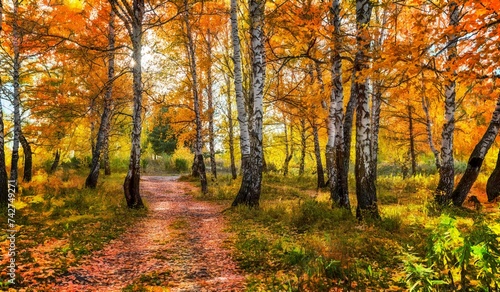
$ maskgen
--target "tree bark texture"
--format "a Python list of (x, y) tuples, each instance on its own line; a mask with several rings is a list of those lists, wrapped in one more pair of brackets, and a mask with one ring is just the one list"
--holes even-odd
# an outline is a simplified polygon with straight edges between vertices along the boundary
[[(2, 105), (0, 100), (0, 205), (7, 205), (8, 201), (8, 176), (6, 168), (5, 149), (4, 129), (3, 116), (3, 110)], [(1, 16), (2, 8), (0, 4), (0, 14)], [(0, 86), (2, 85), (0, 79)], [(1, 21), (0, 26), (1, 28)], [(0, 32), (1, 34), (1, 29)]]
[(500, 196), (500, 151), (499, 151), (497, 160), (495, 168), (491, 174), (487, 181), (486, 190), (488, 201), (490, 202), (494, 200), (498, 197)]
[[(442, 132), (441, 155), (441, 160), (442, 164), (439, 173), (439, 180), (435, 195), (436, 201), (441, 204), (446, 204), (450, 201), (454, 186), (454, 179), (455, 171), (454, 169), (453, 142), (455, 126), (456, 96), (456, 84), (454, 77), (450, 77), (450, 79), (446, 81), (445, 88), (445, 123)], [(457, 50), (456, 43), (458, 39), (458, 36), (452, 33), (450, 36), (447, 44), (448, 58), (447, 62), (451, 64), (457, 56)], [(449, 6), (450, 16), (450, 26), (456, 27), (459, 22), (459, 8), (456, 2), (450, 2)], [(453, 71), (453, 76), (456, 74)]]
[(91, 167), (90, 172), (85, 182), (85, 186), (91, 188), (96, 188), (98, 180), (101, 160), (101, 154), (106, 146), (107, 148), (107, 142), (109, 134), (112, 111), (112, 94), (114, 74), (114, 57), (115, 41), (114, 14), (111, 10), (108, 31), (108, 47), (109, 51), (108, 56), (108, 60), (107, 81), (104, 99), (103, 112), (102, 112), (100, 124), (94, 150), (93, 148)]
[(142, 57), (141, 52), (142, 48), (143, 22), (145, 7), (144, 0), (132, 0), (132, 8), (126, 2), (118, 3), (117, 0), (110, 0), (114, 12), (124, 23), (132, 43), (132, 57), (134, 61), (134, 65), (132, 69), (133, 81), (133, 113), (132, 117), (133, 121), (129, 167), (123, 186), (126, 200), (129, 208), (143, 208), (144, 206), (140, 194), (140, 167), (141, 151), (142, 115), (142, 95), (143, 91), (142, 78)]
[[(379, 218), (377, 202), (375, 182), (371, 170), (372, 154), (370, 126), (371, 119), (366, 79), (360, 79), (356, 76), (355, 81), (357, 105), (356, 108), (356, 154), (355, 167), (356, 193), (358, 204), (356, 214), (358, 218), (370, 217)], [(357, 50), (354, 62), (354, 69), (357, 74), (368, 68), (368, 58), (365, 52), (369, 50), (369, 35), (366, 27), (370, 21), (373, 4), (368, 0), (356, 0), (356, 7), (357, 33), (356, 35), (357, 45)]]
[(370, 138), (370, 151), (371, 155), (370, 164), (370, 171), (371, 179), (374, 185), (377, 179), (377, 167), (378, 157), (379, 141), (380, 119), (381, 107), (382, 101), (382, 97), (381, 86), (376, 81), (373, 86), (372, 105), (371, 109)]
[(233, 180), (237, 178), (237, 171), (235, 161), (234, 138), (234, 132), (233, 115), (232, 111), (231, 88), (231, 84), (229, 76), (228, 75), (226, 80), (227, 82), (226, 86), (227, 88), (227, 101), (226, 99), (227, 107), (228, 129), (228, 138), (230, 157), (230, 166), (232, 178)]
[(217, 179), (217, 171), (215, 155), (215, 145), (214, 138), (215, 140), (214, 127), (214, 115), (213, 96), (213, 92), (212, 85), (213, 87), (212, 68), (212, 48), (211, 33), (209, 29), (207, 32), (207, 37), (206, 41), (207, 45), (207, 51), (209, 63), (209, 66), (207, 74), (207, 94), (209, 126), (208, 128), (209, 132), (209, 143), (210, 161), (211, 171), (213, 179)]
[[(239, 192), (232, 206), (243, 204), (253, 207), (258, 207), (260, 198), (264, 157), (263, 156), (262, 132), (263, 128), (263, 99), (266, 61), (264, 43), (264, 20), (265, 0), (249, 0), (250, 24), (251, 41), (252, 69), (251, 100), (253, 100), (253, 108), (251, 116), (251, 120), (250, 159), (249, 178), (243, 177), (242, 184)], [(244, 176), (246, 171), (243, 171)]]
[(24, 156), (24, 160), (23, 181), (26, 182), (30, 182), (32, 179), (32, 175), (33, 169), (32, 164), (33, 166), (32, 156), (32, 152), (31, 147), (29, 143), (23, 134), (22, 132), (20, 135), (20, 143), (23, 149)]
[(19, 0), (13, 0), (13, 14), (15, 18), (12, 29), (13, 59), (12, 58), (13, 66), (12, 72), (13, 90), (12, 103), (13, 107), (14, 123), (12, 147), (11, 162), (11, 168), (10, 179), (17, 182), (18, 178), (18, 168), (19, 152), (21, 129), (21, 125), (20, 82), (20, 70), (21, 66), (20, 51), (21, 34), (17, 18), (19, 13)]
[(293, 157), (293, 141), (292, 136), (290, 130), (290, 136), (288, 133), (288, 126), (285, 119), (284, 127), (285, 151), (285, 159), (283, 165), (283, 174), (285, 177), (288, 176), (289, 170), (289, 164), (291, 160)]
[[(464, 202), (471, 188), (478, 176), (485, 157), (495, 140), (500, 130), (500, 96), (497, 100), (496, 106), (488, 128), (479, 142), (475, 147), (468, 161), (466, 170), (452, 194), (452, 198), (454, 205), (461, 206)], [(500, 188), (497, 183), (497, 189), (500, 190)], [(488, 191), (488, 184), (491, 180), (488, 180), (487, 189)], [(489, 195), (487, 191), (488, 199), (490, 200)], [(490, 184), (490, 190), (492, 187)]]
[(307, 135), (306, 130), (307, 132), (306, 123), (306, 119), (302, 118), (300, 122), (301, 122), (301, 152), (300, 157), (299, 172), (299, 176), (303, 176), (305, 171), (305, 159), (307, 151)]
[(317, 189), (322, 188), (326, 186), (325, 180), (324, 177), (324, 170), (322, 162), (321, 149), (319, 141), (318, 125), (313, 121), (312, 126), (313, 131), (314, 147), (315, 158), (316, 162), (317, 182)]
[(407, 108), (408, 110), (409, 131), (409, 139), (410, 145), (409, 149), (411, 164), (411, 174), (414, 175), (416, 174), (416, 160), (415, 141), (415, 137), (414, 128), (413, 121), (414, 123), (413, 116), (413, 107), (409, 104)]
[(188, 55), (192, 86), (192, 90), (194, 103), (196, 136), (195, 145), (195, 163), (197, 163), (197, 168), (201, 184), (202, 193), (205, 194), (208, 192), (208, 184), (202, 150), (203, 150), (203, 140), (202, 133), (203, 129), (201, 117), (201, 105), (200, 101), (198, 79), (196, 67), (195, 45), (192, 34), (190, 21), (188, 1), (184, 0), (184, 19), (186, 27), (187, 45)]

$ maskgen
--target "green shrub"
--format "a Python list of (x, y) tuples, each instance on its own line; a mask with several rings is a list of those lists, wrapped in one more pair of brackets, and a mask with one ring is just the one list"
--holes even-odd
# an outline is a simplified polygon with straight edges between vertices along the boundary
[(174, 162), (175, 166), (175, 169), (179, 172), (187, 172), (189, 169), (189, 163), (186, 159), (182, 158), (176, 158)]

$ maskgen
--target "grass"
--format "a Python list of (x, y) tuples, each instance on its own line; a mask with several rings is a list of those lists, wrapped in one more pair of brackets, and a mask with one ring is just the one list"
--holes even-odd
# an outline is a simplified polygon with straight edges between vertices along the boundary
[[(234, 234), (234, 257), (248, 274), (247, 291), (330, 291), (334, 287), (345, 290), (405, 291), (421, 279), (409, 267), (407, 254), (412, 253), (419, 261), (426, 262), (432, 253), (433, 240), (431, 234), (435, 235), (443, 216), (455, 217), (458, 224), (467, 235), (478, 217), (500, 231), (500, 221), (498, 213), (484, 214), (469, 210), (450, 207), (443, 208), (433, 205), (432, 192), (436, 184), (436, 177), (420, 175), (406, 179), (393, 175), (380, 177), (377, 184), (381, 221), (359, 222), (353, 217), (354, 211), (332, 209), (328, 191), (322, 190), (316, 191), (314, 177), (288, 178), (273, 174), (264, 176), (260, 208), (256, 209), (237, 207), (225, 212), (230, 223), (230, 229)], [(223, 176), (209, 186), (209, 195), (194, 194), (201, 199), (217, 201), (228, 206), (238, 191), (240, 181)], [(438, 279), (433, 283), (434, 291), (453, 291), (449, 286), (443, 287), (439, 279), (449, 282), (445, 277), (435, 271), (428, 273)], [(450, 247), (450, 254), (456, 254), (460, 246)], [(476, 275), (472, 272), (467, 277), (474, 283)], [(350, 201), (354, 209), (357, 200), (353, 195)], [(468, 270), (473, 270), (473, 263), (471, 259)], [(495, 263), (500, 263), (497, 256)], [(351, 177), (350, 185), (354, 184)], [(459, 284), (453, 289), (458, 290)]]
[[(53, 280), (59, 275), (64, 274), (69, 267), (76, 264), (82, 257), (102, 248), (106, 243), (117, 237), (136, 220), (145, 215), (145, 210), (128, 210), (122, 191), (122, 183), (123, 175), (101, 176), (99, 186), (94, 190), (83, 188), (85, 176), (74, 170), (70, 170), (70, 179), (66, 179), (68, 173), (61, 171), (49, 176), (42, 172), (34, 177), (32, 182), (21, 184), (17, 197), (16, 208), (16, 223), (18, 231), (16, 235), (16, 248), (18, 252), (15, 260), (20, 264), (17, 282), (19, 287), (30, 286), (35, 280), (39, 283), (49, 282)], [(2, 246), (7, 244), (6, 235), (1, 235), (0, 240)], [(6, 212), (2, 211), (0, 217), (3, 222), (7, 221)], [(2, 275), (2, 279), (7, 279), (6, 275)]]

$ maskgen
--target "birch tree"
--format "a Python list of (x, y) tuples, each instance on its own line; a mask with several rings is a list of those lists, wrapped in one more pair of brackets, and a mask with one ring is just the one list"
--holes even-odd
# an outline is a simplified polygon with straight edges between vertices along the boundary
[[(451, 198), (454, 185), (454, 177), (455, 173), (454, 168), (453, 142), (455, 126), (456, 96), (456, 89), (455, 72), (447, 72), (450, 73), (445, 85), (445, 123), (442, 130), (441, 151), (441, 166), (439, 170), (439, 182), (436, 190), (435, 199), (441, 204), (447, 204)], [(457, 47), (458, 35), (453, 32), (448, 37), (448, 41), (446, 46), (448, 55), (447, 59), (448, 65), (448, 71), (452, 70), (450, 65), (452, 64), (457, 56)], [(449, 19), (449, 26), (453, 29), (459, 25), (460, 9), (455, 1), (451, 1), (448, 5)]]
[[(251, 178), (250, 165), (250, 137), (248, 123), (248, 118), (243, 91), (242, 60), (241, 62), (241, 50), (238, 23), (238, 14), (237, 16), (238, 9), (237, 0), (231, 0), (230, 16), (231, 26), (231, 36), (233, 48), (234, 76), (235, 94), (236, 98), (238, 121), (240, 133), (241, 171), (242, 169), (242, 187), (244, 182), (248, 183)], [(244, 202), (245, 190), (241, 188), (235, 200), (233, 201), (232, 206), (236, 206)]]
[(349, 197), (347, 192), (339, 192), (338, 183), (339, 185), (340, 158), (344, 156), (343, 139), (343, 105), (344, 101), (342, 77), (342, 59), (340, 53), (340, 48), (342, 41), (340, 27), (341, 23), (340, 10), (340, 0), (334, 0), (332, 4), (331, 11), (333, 15), (333, 24), (334, 30), (333, 43), (332, 86), (333, 84), (331, 93), (328, 120), (328, 141), (326, 147), (326, 153), (329, 179), (330, 195), (334, 205), (347, 209), (350, 209)]
[(251, 88), (252, 112), (250, 122), (252, 126), (250, 132), (251, 136), (250, 143), (250, 158), (246, 167), (243, 171), (243, 176), (241, 186), (239, 192), (232, 204), (234, 206), (242, 204), (258, 208), (261, 191), (262, 175), (264, 158), (263, 155), (263, 146), (262, 142), (263, 136), (263, 99), (264, 89), (266, 60), (264, 44), (264, 20), (265, 0), (249, 0), (250, 26), (250, 33), (251, 55), (252, 69)]
[(217, 179), (217, 174), (215, 154), (215, 146), (214, 119), (213, 93), (212, 62), (213, 64), (212, 55), (212, 38), (210, 29), (207, 29), (206, 40), (208, 64), (207, 73), (207, 93), (208, 113), (209, 125), (208, 129), (209, 133), (209, 140), (210, 162), (211, 171), (213, 179)]
[[(3, 119), (3, 111), (1, 99), (0, 100), (0, 205), (7, 205), (8, 201), (8, 177), (6, 169), (5, 152), (4, 124)], [(3, 19), (3, 4), (2, 0), (0, 0), (0, 38), (3, 37), (2, 25)], [(0, 76), (0, 90), (3, 86), (2, 81)]]
[(19, 152), (21, 129), (21, 104), (20, 100), (21, 96), (20, 89), (20, 72), (21, 64), (20, 51), (21, 33), (19, 25), (19, 10), (20, 0), (14, 0), (13, 2), (12, 45), (13, 54), (12, 59), (12, 101), (14, 120), (14, 125), (12, 147), (10, 180), (17, 181), (18, 179), (18, 168)]
[(92, 155), (91, 169), (84, 186), (91, 188), (96, 188), (99, 175), (101, 154), (107, 145), (107, 142), (109, 134), (112, 109), (112, 98), (114, 74), (115, 69), (114, 67), (115, 55), (114, 51), (115, 47), (115, 28), (114, 21), (115, 15), (112, 9), (110, 13), (110, 18), (108, 26), (108, 58), (107, 79), (104, 100), (104, 105), (99, 128), (95, 145)]
[(356, 0), (356, 38), (357, 50), (354, 62), (354, 69), (356, 73), (355, 83), (357, 104), (356, 109), (356, 152), (355, 167), (356, 193), (358, 204), (356, 214), (358, 218), (362, 218), (366, 216), (377, 218), (379, 217), (377, 204), (376, 189), (374, 178), (371, 172), (372, 151), (370, 132), (370, 111), (368, 94), (367, 89), (367, 80), (359, 75), (368, 68), (368, 59), (367, 52), (370, 48), (370, 41), (367, 26), (370, 21), (373, 5), (369, 0)]
[[(479, 142), (475, 147), (468, 161), (467, 167), (463, 175), (452, 194), (451, 197), (455, 206), (461, 206), (464, 202), (471, 188), (478, 176), (485, 157), (495, 140), (500, 130), (500, 96), (497, 100), (496, 106), (489, 124), (488, 128)], [(492, 188), (490, 179), (487, 183), (487, 191), (489, 183), (490, 193), (487, 193), (489, 201), (491, 199), (491, 190)]]
[(129, 208), (143, 208), (143, 203), (140, 194), (140, 169), (141, 147), (142, 119), (142, 96), (143, 92), (142, 75), (142, 57), (141, 52), (142, 46), (143, 26), (143, 22), (145, 7), (144, 0), (133, 0), (132, 5), (126, 0), (109, 0), (112, 6), (114, 13), (121, 19), (125, 26), (132, 44), (132, 57), (134, 62), (132, 70), (133, 78), (133, 121), (131, 143), (131, 150), (130, 154), (129, 167), (124, 183), (124, 194)]
[(186, 43), (188, 54), (189, 66), (191, 78), (191, 83), (194, 104), (196, 135), (194, 146), (195, 157), (194, 164), (200, 179), (201, 183), (202, 193), (205, 194), (208, 192), (208, 187), (204, 160), (202, 151), (203, 147), (203, 142), (202, 131), (203, 129), (201, 117), (201, 105), (200, 101), (198, 79), (196, 67), (195, 44), (193, 39), (192, 30), (190, 22), (188, 1), (184, 0), (184, 22), (186, 26), (186, 31), (187, 43)]

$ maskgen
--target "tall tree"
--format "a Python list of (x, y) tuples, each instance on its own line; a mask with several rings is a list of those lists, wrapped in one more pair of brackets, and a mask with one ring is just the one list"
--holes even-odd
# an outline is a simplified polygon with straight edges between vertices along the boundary
[(212, 57), (212, 37), (210, 29), (208, 29), (206, 36), (207, 56), (208, 60), (207, 77), (207, 93), (208, 113), (209, 125), (208, 129), (209, 133), (209, 143), (210, 161), (211, 171), (213, 179), (217, 179), (217, 174), (215, 154), (215, 142), (214, 123), (213, 88), (212, 65), (213, 62)]
[[(467, 195), (478, 176), (483, 162), (486, 155), (499, 133), (500, 129), (500, 96), (497, 100), (496, 106), (488, 128), (479, 142), (475, 147), (468, 161), (467, 167), (463, 175), (452, 194), (451, 197), (455, 206), (461, 206), (465, 200)], [(489, 194), (487, 191), (488, 199), (491, 200), (491, 191), (492, 187), (490, 179), (487, 183), (487, 190), (490, 189)]]
[(97, 140), (94, 148), (92, 152), (92, 159), (90, 171), (85, 183), (85, 186), (91, 188), (96, 188), (99, 175), (101, 153), (103, 152), (103, 148), (106, 146), (109, 134), (112, 109), (112, 89), (115, 72), (115, 28), (114, 19), (115, 17), (113, 9), (110, 12), (110, 17), (108, 27), (108, 58), (107, 79), (104, 98), (103, 112), (102, 113), (99, 128), (97, 135)]
[(237, 177), (237, 171), (235, 161), (234, 138), (234, 126), (232, 109), (231, 90), (231, 82), (230, 77), (226, 75), (227, 98), (226, 101), (227, 107), (228, 129), (228, 138), (230, 157), (230, 167), (231, 171), (232, 179), (236, 179)]
[(238, 194), (233, 202), (233, 206), (242, 204), (258, 208), (261, 192), (262, 176), (264, 160), (263, 153), (263, 100), (266, 66), (264, 23), (265, 0), (249, 0), (250, 26), (250, 35), (252, 70), (251, 89), (252, 110), (250, 124), (252, 125), (250, 133), (251, 136), (250, 143), (251, 148), (250, 153), (250, 159), (247, 171), (249, 172), (246, 177), (244, 172), (240, 190)]
[(343, 107), (344, 101), (342, 75), (342, 59), (340, 53), (340, 48), (342, 41), (340, 28), (341, 24), (340, 7), (340, 0), (334, 0), (332, 3), (331, 12), (333, 15), (332, 20), (334, 29), (333, 42), (332, 84), (328, 120), (328, 140), (326, 148), (326, 153), (328, 169), (328, 173), (330, 186), (330, 196), (335, 205), (346, 209), (350, 209), (349, 197), (347, 192), (342, 192), (338, 185), (340, 182), (341, 164), (342, 158), (345, 154), (343, 144)]
[(366, 216), (377, 218), (379, 217), (377, 204), (376, 189), (374, 178), (371, 172), (372, 151), (370, 132), (370, 111), (366, 77), (362, 77), (362, 72), (368, 68), (368, 58), (367, 53), (370, 48), (370, 38), (367, 27), (370, 21), (373, 5), (370, 0), (356, 0), (356, 38), (357, 50), (354, 62), (354, 69), (356, 73), (355, 82), (357, 106), (356, 107), (356, 152), (355, 167), (356, 193), (358, 204), (356, 214), (358, 218), (362, 218)]
[(195, 167), (201, 182), (202, 193), (206, 194), (208, 191), (208, 187), (204, 160), (202, 151), (203, 149), (203, 140), (202, 131), (203, 129), (201, 117), (201, 104), (199, 94), (199, 87), (196, 66), (195, 43), (194, 43), (189, 13), (189, 8), (188, 1), (184, 0), (184, 22), (186, 26), (187, 48), (188, 52), (189, 66), (191, 78), (191, 86), (194, 104), (196, 135), (194, 146), (195, 157), (193, 170)]
[(124, 194), (129, 208), (141, 208), (144, 206), (140, 195), (140, 169), (141, 147), (142, 119), (142, 96), (143, 92), (142, 75), (142, 51), (143, 21), (145, 9), (144, 0), (133, 0), (132, 5), (126, 0), (109, 0), (112, 6), (113, 11), (122, 21), (126, 28), (132, 44), (132, 57), (134, 61), (132, 70), (133, 78), (133, 121), (129, 167), (124, 183)]
[(442, 204), (446, 204), (450, 201), (454, 186), (454, 178), (455, 172), (454, 167), (453, 142), (455, 126), (456, 96), (456, 83), (455, 79), (456, 74), (453, 68), (451, 69), (453, 63), (457, 56), (457, 48), (458, 36), (454, 31), (459, 24), (460, 12), (460, 8), (455, 1), (450, 1), (448, 5), (449, 21), (449, 25), (453, 31), (448, 36), (447, 49), (448, 55), (447, 59), (449, 75), (445, 85), (445, 123), (442, 130), (441, 151), (441, 159), (442, 163), (439, 172), (439, 182), (436, 191), (435, 198), (438, 203)]
[[(4, 129), (3, 114), (3, 110), (1, 100), (0, 101), (0, 205), (7, 205), (8, 201), (8, 177), (6, 169), (5, 152)], [(2, 0), (0, 0), (0, 39), (3, 33), (2, 29), (3, 15), (3, 5)], [(0, 90), (3, 85), (0, 76)]]
[[(234, 74), (234, 79), (236, 100), (239, 126), (240, 132), (241, 172), (242, 170), (242, 187), (244, 183), (249, 184), (251, 179), (250, 174), (251, 176), (250, 168), (251, 164), (250, 157), (251, 150), (250, 143), (250, 135), (249, 130), (247, 109), (245, 103), (245, 98), (243, 92), (242, 59), (241, 61), (241, 49), (238, 24), (238, 9), (237, 0), (231, 0), (230, 18), (231, 26), (231, 35), (233, 50)], [(246, 190), (240, 187), (238, 194), (232, 204), (233, 207), (244, 203), (244, 199)]]
[(23, 182), (30, 182), (32, 179), (32, 171), (33, 165), (32, 154), (32, 150), (30, 144), (22, 132), (20, 135), (20, 143), (23, 149), (24, 157)]
[(18, 181), (18, 168), (19, 152), (21, 129), (21, 107), (20, 78), (21, 60), (20, 56), (21, 36), (21, 29), (19, 26), (20, 19), (19, 18), (19, 10), (20, 0), (13, 0), (13, 6), (12, 41), (13, 50), (12, 63), (12, 78), (13, 86), (12, 97), (14, 120), (14, 126), (12, 146), (11, 167), (10, 179), (14, 181)]

